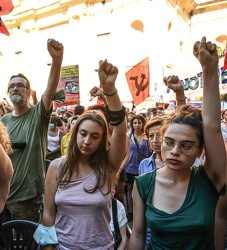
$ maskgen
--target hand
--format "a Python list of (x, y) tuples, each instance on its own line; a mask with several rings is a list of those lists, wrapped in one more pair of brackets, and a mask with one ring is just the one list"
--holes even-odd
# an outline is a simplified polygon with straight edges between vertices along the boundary
[(89, 93), (91, 94), (89, 95), (96, 97), (96, 96), (100, 96), (102, 98), (104, 96), (103, 91), (103, 89), (96, 86), (92, 88)]
[(32, 96), (36, 96), (36, 91), (35, 90), (31, 90), (31, 94)]
[(175, 92), (184, 91), (184, 88), (178, 76), (172, 75), (173, 76), (164, 77), (164, 79), (163, 80), (166, 86)]
[(114, 182), (114, 185), (117, 186), (119, 181), (120, 174), (119, 171), (116, 175)]
[(203, 36), (200, 42), (198, 41), (194, 44), (193, 51), (194, 56), (197, 58), (200, 63), (202, 67), (207, 66), (213, 66), (217, 67), (219, 60), (216, 47), (216, 44), (210, 42), (206, 42), (206, 38), (207, 37)]
[(47, 44), (47, 48), (50, 55), (53, 59), (57, 59), (57, 58), (61, 60), (63, 59), (63, 55), (64, 49), (63, 45), (59, 42), (53, 39), (48, 39)]
[(116, 92), (115, 83), (118, 73), (118, 69), (117, 67), (112, 65), (112, 64), (107, 62), (107, 60), (103, 60), (105, 61), (100, 61), (99, 66), (98, 72), (100, 81), (102, 85), (104, 92), (108, 94), (112, 94), (115, 90)]

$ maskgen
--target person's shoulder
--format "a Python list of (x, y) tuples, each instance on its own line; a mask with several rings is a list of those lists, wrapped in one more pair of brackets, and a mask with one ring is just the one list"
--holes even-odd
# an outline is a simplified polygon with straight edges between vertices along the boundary
[(139, 165), (141, 166), (146, 165), (150, 162), (150, 157), (146, 158), (144, 158), (140, 163)]
[(119, 208), (124, 208), (124, 205), (121, 203), (123, 202), (121, 202), (117, 199), (116, 198), (117, 206), (121, 207)]
[(59, 157), (61, 158), (57, 158), (52, 161), (51, 162), (48, 168), (48, 171), (51, 171), (53, 173), (58, 173), (60, 165), (62, 164), (62, 161), (66, 158), (64, 157)]
[(6, 114), (2, 117), (1, 117), (0, 121), (2, 121), (4, 123), (12, 117), (12, 113), (8, 113)]
[(142, 181), (147, 180), (154, 177), (155, 175), (156, 177), (156, 170), (158, 169), (155, 169), (149, 172), (147, 172), (135, 177), (135, 179), (141, 181), (139, 182), (144, 182)]
[(64, 134), (62, 138), (63, 139), (67, 139), (69, 136), (70, 138), (71, 132), (68, 132)]

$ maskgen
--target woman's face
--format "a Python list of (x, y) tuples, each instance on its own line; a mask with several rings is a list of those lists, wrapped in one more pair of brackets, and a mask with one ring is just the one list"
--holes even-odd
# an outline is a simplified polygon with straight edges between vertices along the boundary
[(134, 131), (141, 132), (143, 128), (143, 124), (141, 120), (137, 119), (134, 119), (133, 121), (133, 125)]
[(227, 120), (227, 109), (223, 114), (223, 119)]
[[(188, 125), (176, 124), (171, 124), (166, 130), (163, 136), (163, 140), (161, 148), (161, 154), (163, 160), (169, 168), (174, 169), (185, 169), (190, 167), (195, 163), (196, 157), (200, 156), (202, 149), (198, 148), (199, 146), (199, 140), (196, 134), (196, 132), (192, 127)], [(182, 154), (182, 150), (187, 152), (189, 154)], [(172, 149), (169, 148), (172, 147)]]
[(76, 122), (76, 119), (74, 119), (71, 123), (70, 127), (70, 131), (73, 131), (74, 126)]
[(148, 133), (148, 141), (150, 148), (150, 149), (159, 154), (161, 153), (161, 142), (160, 127), (162, 126), (158, 125), (155, 125), (157, 126), (153, 126), (149, 128)]
[(103, 130), (101, 126), (96, 122), (89, 120), (85, 120), (79, 125), (79, 129), (77, 135), (77, 145), (82, 155), (90, 155), (97, 151), (102, 141), (103, 135)]

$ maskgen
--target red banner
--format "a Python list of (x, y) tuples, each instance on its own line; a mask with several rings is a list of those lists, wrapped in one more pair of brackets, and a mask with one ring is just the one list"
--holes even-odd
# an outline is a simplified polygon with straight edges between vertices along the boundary
[(149, 72), (149, 59), (148, 57), (146, 58), (131, 69), (127, 72), (126, 73), (126, 77), (128, 85), (134, 101), (135, 105), (139, 105), (141, 103), (148, 97), (149, 97), (150, 79)]
[(226, 43), (226, 47), (224, 59), (224, 70), (226, 70), (227, 68), (227, 45)]
[(54, 102), (54, 106), (62, 106), (77, 105), (80, 100), (79, 81), (79, 69), (78, 65), (73, 65), (69, 66), (66, 66), (61, 68), (61, 76), (60, 81), (58, 85), (58, 89), (64, 89), (66, 98), (65, 102), (60, 104), (61, 103)]

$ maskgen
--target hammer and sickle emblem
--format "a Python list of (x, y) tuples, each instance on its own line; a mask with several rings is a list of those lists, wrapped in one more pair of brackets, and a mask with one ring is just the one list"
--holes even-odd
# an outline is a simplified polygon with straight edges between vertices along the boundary
[(144, 81), (146, 78), (145, 74), (141, 74), (141, 80), (139, 85), (138, 80), (138, 76), (132, 77), (130, 77), (130, 81), (131, 80), (135, 81), (135, 86), (137, 89), (136, 96), (139, 96), (140, 92), (147, 88), (149, 84), (148, 79), (147, 81), (143, 86)]

